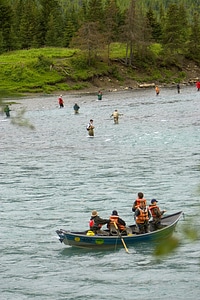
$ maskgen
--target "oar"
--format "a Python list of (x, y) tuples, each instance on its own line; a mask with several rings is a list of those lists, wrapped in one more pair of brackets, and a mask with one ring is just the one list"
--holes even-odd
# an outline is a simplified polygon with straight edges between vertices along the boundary
[(130, 253), (125, 243), (123, 238), (122, 237), (120, 232), (116, 223), (114, 221), (114, 225), (118, 232), (118, 234), (121, 240), (126, 252), (129, 254), (130, 254)]

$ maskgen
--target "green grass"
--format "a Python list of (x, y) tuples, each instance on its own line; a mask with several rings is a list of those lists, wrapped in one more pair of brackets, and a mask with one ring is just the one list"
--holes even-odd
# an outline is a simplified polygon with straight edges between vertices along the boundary
[(89, 80), (95, 76), (107, 74), (109, 69), (108, 65), (98, 60), (94, 62), (93, 66), (89, 67), (85, 56), (77, 49), (57, 48), (44, 48), (40, 49), (35, 49), (16, 51), (11, 52), (0, 55), (0, 95), (5, 95), (6, 90), (7, 94), (20, 93), (51, 93), (58, 90), (77, 90), (87, 86), (87, 84), (80, 82)]
[(63, 81), (66, 75), (62, 68), (57, 67), (57, 61), (70, 59), (77, 51), (73, 49), (55, 48), (43, 48), (41, 49), (35, 49), (16, 51), (11, 52), (0, 55), (0, 87), (0, 94), (5, 94), (4, 91), (8, 91), (8, 95), (10, 93), (41, 92), (53, 92), (57, 88), (56, 84)]
[(113, 43), (112, 45), (111, 43), (110, 50), (110, 57), (111, 59), (120, 58), (125, 58), (126, 56), (126, 45), (121, 43)]
[[(175, 74), (166, 68), (159, 69), (155, 62), (155, 57), (159, 57), (162, 50), (159, 44), (152, 45), (150, 49), (149, 56), (145, 59), (135, 56), (134, 64), (136, 68), (126, 67), (114, 60), (126, 58), (126, 44), (114, 43), (110, 47), (110, 58), (113, 62), (108, 65), (107, 52), (101, 52), (101, 57), (92, 58), (92, 64), (88, 66), (87, 55), (78, 49), (58, 48), (45, 48), (24, 50), (9, 52), (0, 55), (0, 98), (7, 97), (11, 95), (20, 95), (26, 93), (52, 93), (56, 91), (71, 90), (81, 89), (86, 87), (92, 82), (95, 77), (104, 76), (112, 77), (121, 82), (125, 81), (124, 74), (126, 73), (129, 78), (142, 82), (150, 82), (154, 81), (165, 82), (170, 82), (172, 76), (174, 81), (178, 82), (185, 77), (184, 72)], [(126, 70), (125, 73), (122, 70)]]

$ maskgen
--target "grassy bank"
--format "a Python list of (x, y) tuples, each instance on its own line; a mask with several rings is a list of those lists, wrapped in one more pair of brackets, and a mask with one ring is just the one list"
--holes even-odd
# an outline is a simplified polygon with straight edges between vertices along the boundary
[[(99, 57), (95, 60), (91, 66), (88, 66), (86, 57), (78, 49), (56, 48), (47, 48), (24, 50), (11, 52), (0, 55), (0, 97), (17, 95), (18, 96), (29, 93), (39, 93), (50, 94), (59, 91), (79, 90), (88, 88), (92, 86), (103, 88), (102, 87), (110, 85), (125, 85), (129, 83), (137, 84), (145, 82), (167, 83), (174, 82), (180, 82), (186, 79), (187, 73), (175, 67), (167, 68), (166, 66), (156, 67), (156, 64), (148, 63), (138, 59), (134, 67), (128, 67), (123, 64), (126, 49), (124, 45), (115, 44), (111, 46), (110, 61), (109, 65), (105, 53), (100, 53)], [(158, 51), (155, 46), (155, 55), (158, 55)]]

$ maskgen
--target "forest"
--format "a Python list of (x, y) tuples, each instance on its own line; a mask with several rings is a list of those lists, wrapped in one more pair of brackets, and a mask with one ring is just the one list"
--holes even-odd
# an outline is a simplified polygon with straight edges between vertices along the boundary
[(123, 42), (128, 44), (129, 58), (131, 60), (133, 53), (139, 50), (144, 54), (152, 43), (159, 43), (165, 52), (172, 54), (181, 54), (197, 60), (199, 59), (200, 41), (200, 6), (198, 0), (179, 0), (175, 1), (169, 0), (89, 0), (0, 0), (0, 53), (14, 50), (45, 47), (70, 47), (77, 43), (84, 48), (87, 44), (92, 51), (98, 48), (107, 46), (113, 42)]
[(88, 66), (94, 66), (99, 61), (106, 61), (108, 65), (112, 63), (112, 46), (117, 44), (122, 45), (125, 50), (123, 56), (120, 53), (118, 61), (131, 68), (144, 68), (147, 73), (149, 69), (170, 66), (175, 66), (180, 69), (185, 59), (190, 60), (199, 66), (200, 62), (200, 11), (199, 0), (107, 0), (0, 0), (0, 63), (2, 54), (8, 53), (19, 50), (39, 49), (43, 49), (47, 47), (53, 47), (71, 49), (78, 49), (85, 58)]

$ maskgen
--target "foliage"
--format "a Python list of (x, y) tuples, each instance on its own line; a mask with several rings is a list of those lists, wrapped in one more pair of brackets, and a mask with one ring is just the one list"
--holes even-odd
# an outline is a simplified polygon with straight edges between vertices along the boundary
[(108, 65), (105, 52), (91, 59), (91, 64), (88, 66), (88, 57), (84, 52), (77, 49), (55, 48), (44, 48), (16, 51), (5, 53), (0, 56), (0, 62), (1, 66), (0, 71), (0, 94), (4, 95), (26, 93), (51, 93), (57, 90), (66, 90), (82, 88), (88, 85), (85, 81), (93, 82), (94, 78), (101, 76), (111, 76), (120, 81), (124, 81), (124, 74), (126, 73), (128, 77), (139, 82), (158, 82), (162, 83), (180, 82), (185, 79), (185, 74), (181, 67), (181, 61), (179, 57), (165, 56), (163, 61), (161, 54), (162, 50), (161, 44), (152, 44), (147, 53), (138, 55), (135, 51), (135, 58), (134, 69), (132, 66), (128, 67), (124, 66), (126, 53), (126, 44), (122, 43), (113, 43), (110, 47), (110, 55), (111, 63)]
[(24, 117), (25, 111), (23, 108), (22, 110), (18, 112), (18, 113), (15, 117), (11, 118), (11, 123), (18, 126), (23, 127), (21, 126), (28, 128), (32, 130), (36, 129), (35, 128), (29, 121), (29, 120)]
[(195, 242), (199, 240), (199, 232), (198, 232), (193, 224), (194, 224), (194, 222), (190, 220), (187, 220), (185, 224), (181, 227), (181, 235), (179, 236), (172, 236), (168, 238), (161, 243), (157, 244), (154, 251), (154, 255), (158, 257), (163, 256), (169, 255), (170, 254), (177, 250), (180, 245), (183, 244), (184, 239), (185, 240), (190, 242)]

